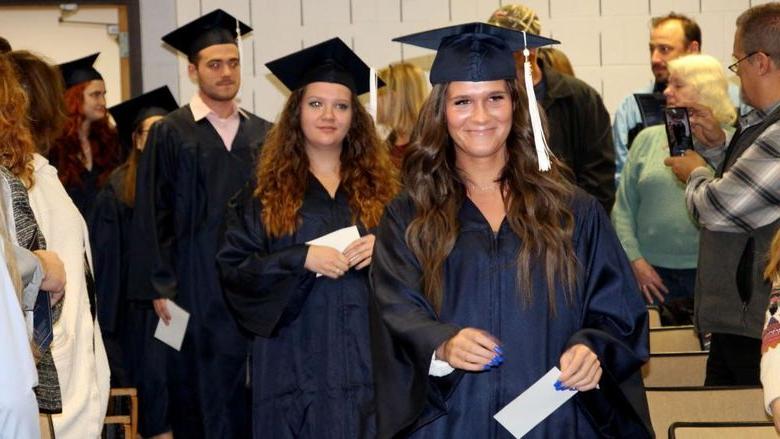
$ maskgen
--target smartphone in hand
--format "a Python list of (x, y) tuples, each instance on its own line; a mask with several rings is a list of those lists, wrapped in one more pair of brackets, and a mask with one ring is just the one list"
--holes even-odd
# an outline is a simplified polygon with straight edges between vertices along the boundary
[(664, 111), (664, 115), (666, 131), (669, 146), (670, 156), (676, 156), (683, 155), (684, 151), (693, 149), (693, 137), (688, 116), (688, 112), (686, 108), (682, 107), (667, 107)]

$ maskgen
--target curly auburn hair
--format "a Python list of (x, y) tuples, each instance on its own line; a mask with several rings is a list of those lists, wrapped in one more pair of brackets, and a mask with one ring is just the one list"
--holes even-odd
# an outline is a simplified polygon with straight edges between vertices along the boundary
[[(308, 179), (309, 160), (305, 150), (305, 139), (301, 126), (301, 106), (306, 87), (302, 87), (290, 95), (278, 122), (270, 131), (263, 146), (256, 173), (258, 185), (254, 193), (262, 203), (262, 218), (268, 235), (277, 237), (294, 233), (298, 225), (298, 212), (302, 205)], [(353, 221), (359, 221), (366, 227), (371, 228), (378, 224), (386, 205), (397, 193), (399, 184), (387, 150), (378, 139), (372, 119), (353, 93), (351, 98), (352, 118), (349, 130), (345, 138), (340, 160), (341, 187), (346, 192), (350, 208), (354, 215)]]
[(32, 162), (35, 149), (27, 118), (28, 102), (27, 97), (17, 78), (15, 68), (13, 64), (7, 55), (1, 55), (0, 60), (0, 164), (10, 170), (13, 174), (21, 179), (29, 189), (33, 184), (33, 173)]
[[(525, 93), (518, 85), (516, 80), (506, 80), (513, 107), (513, 122), (506, 140), (507, 162), (499, 178), (506, 208), (506, 221), (523, 244), (517, 256), (517, 284), (524, 304), (530, 304), (533, 299), (532, 271), (538, 268), (545, 274), (550, 311), (555, 314), (555, 286), (561, 286), (565, 290), (567, 303), (572, 303), (578, 267), (573, 244), (574, 218), (568, 204), (575, 190), (570, 178), (570, 170), (555, 157), (551, 156), (552, 169), (546, 172), (539, 171)], [(467, 195), (463, 180), (456, 165), (455, 148), (447, 127), (446, 112), (447, 84), (436, 84), (422, 109), (402, 169), (402, 181), (416, 209), (416, 215), (405, 232), (405, 241), (421, 264), (423, 291), (425, 296), (438, 312), (443, 302), (444, 286), (443, 270), (447, 258), (454, 247), (459, 231), (458, 212)]]
[[(61, 135), (54, 144), (49, 153), (49, 158), (56, 165), (60, 179), (66, 188), (82, 185), (81, 174), (87, 170), (82, 161), (83, 154), (79, 137), (79, 130), (86, 117), (82, 113), (84, 101), (84, 92), (88, 85), (88, 81), (73, 86), (67, 89), (64, 95), (67, 117), (64, 128)], [(89, 139), (92, 146), (92, 164), (104, 170), (98, 177), (98, 186), (102, 186), (118, 163), (121, 150), (116, 129), (109, 125), (108, 115), (90, 124)]]

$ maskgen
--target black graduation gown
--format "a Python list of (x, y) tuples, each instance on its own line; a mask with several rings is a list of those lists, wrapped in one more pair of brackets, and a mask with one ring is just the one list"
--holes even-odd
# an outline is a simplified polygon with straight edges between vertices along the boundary
[(127, 327), (128, 305), (126, 298), (129, 229), (132, 218), (132, 208), (120, 200), (118, 194), (122, 191), (124, 179), (127, 171), (127, 165), (122, 165), (112, 173), (106, 186), (99, 192), (95, 198), (91, 216), (88, 220), (93, 259), (95, 286), (97, 297), (97, 313), (111, 370), (112, 387), (125, 387), (133, 385), (125, 346), (128, 341), (129, 332)]
[(128, 165), (124, 164), (117, 168), (111, 175), (107, 184), (98, 194), (95, 200), (92, 220), (89, 226), (95, 272), (95, 284), (98, 301), (97, 312), (111, 370), (112, 387), (137, 387), (139, 402), (139, 431), (145, 438), (166, 432), (170, 428), (167, 419), (162, 418), (166, 405), (159, 396), (159, 388), (166, 384), (164, 345), (153, 337), (158, 319), (149, 301), (129, 300), (127, 286), (138, 283), (128, 280), (130, 261), (129, 250), (133, 241), (132, 228), (133, 206), (124, 203), (118, 195), (123, 192)]
[[(328, 438), (348, 439), (374, 436), (372, 397), (373, 393), (368, 327), (368, 270), (350, 270), (337, 280), (319, 276), (303, 268), (308, 249), (305, 242), (354, 224), (345, 193), (340, 189), (333, 200), (315, 177), (310, 176), (300, 212), (300, 224), (294, 234), (278, 238), (267, 237), (262, 223), (260, 202), (248, 187), (231, 205), (226, 220), (226, 232), (217, 258), (224, 281), (226, 295), (243, 327), (255, 334), (253, 346), (253, 438)], [(361, 236), (367, 232), (360, 226)]]
[(170, 414), (174, 435), (184, 437), (245, 437), (249, 428), (249, 402), (245, 384), (248, 341), (241, 333), (224, 300), (215, 262), (218, 237), (228, 200), (246, 184), (253, 172), (256, 158), (270, 124), (254, 115), (242, 113), (238, 132), (228, 152), (217, 132), (206, 118), (196, 122), (188, 105), (169, 114), (153, 126), (138, 168), (135, 212), (133, 220), (134, 238), (132, 253), (130, 298), (142, 300), (170, 298), (191, 314), (181, 352), (169, 349), (168, 370), (170, 397)]
[[(521, 303), (516, 280), (516, 255), (522, 243), (504, 220), (496, 235), (473, 202), (466, 200), (459, 211), (460, 234), (444, 265), (444, 302), (438, 318), (421, 291), (421, 273), (419, 264), (405, 243), (404, 234), (415, 213), (409, 197), (403, 195), (391, 203), (378, 229), (371, 278), (373, 291), (371, 307), (372, 351), (375, 368), (378, 434), (380, 438), (398, 437), (431, 438), (508, 438), (512, 437), (492, 416), (556, 365), (562, 353), (572, 344), (585, 343), (598, 355), (604, 372), (599, 389), (578, 394), (526, 435), (530, 438), (646, 437), (648, 432), (632, 407), (637, 407), (647, 422), (646, 402), (637, 371), (648, 357), (647, 314), (630, 267), (605, 213), (593, 198), (578, 190), (571, 204), (575, 219), (574, 250), (583, 269), (577, 285), (575, 303), (567, 307), (560, 288), (555, 303), (557, 315), (551, 315), (541, 272), (535, 270), (533, 301), (526, 309)], [(457, 371), (439, 379), (427, 375), (435, 348), (465, 327), (482, 328), (500, 339), (505, 361), (502, 366), (480, 373)]]

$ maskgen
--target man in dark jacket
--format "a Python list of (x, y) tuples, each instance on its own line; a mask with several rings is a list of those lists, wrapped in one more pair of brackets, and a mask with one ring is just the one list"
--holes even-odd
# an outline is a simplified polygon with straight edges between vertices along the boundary
[[(615, 154), (611, 134), (610, 117), (598, 93), (586, 83), (574, 77), (559, 73), (537, 59), (536, 49), (532, 49), (529, 59), (531, 65), (535, 93), (547, 116), (548, 130), (548, 144), (553, 153), (573, 171), (574, 183), (598, 199), (607, 212), (611, 210), (615, 195)], [(524, 5), (508, 4), (496, 10), (487, 22), (491, 24), (540, 35), (541, 25), (535, 12)], [(522, 75), (524, 58), (521, 52), (516, 52), (517, 71)]]

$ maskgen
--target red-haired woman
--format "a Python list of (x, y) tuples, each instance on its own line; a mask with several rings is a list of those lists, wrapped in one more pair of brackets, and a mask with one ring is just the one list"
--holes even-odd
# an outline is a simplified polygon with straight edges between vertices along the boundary
[(102, 76), (91, 66), (98, 54), (59, 65), (66, 87), (64, 98), (68, 117), (63, 132), (49, 152), (49, 160), (58, 170), (59, 177), (64, 187), (84, 218), (89, 219), (97, 192), (106, 182), (113, 169), (120, 163), (120, 148), (116, 130), (109, 124), (106, 107), (106, 89)]

